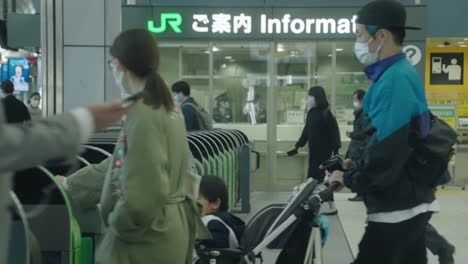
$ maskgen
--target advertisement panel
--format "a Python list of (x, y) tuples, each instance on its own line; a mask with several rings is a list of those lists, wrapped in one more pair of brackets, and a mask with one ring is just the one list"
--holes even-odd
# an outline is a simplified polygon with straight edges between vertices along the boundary
[(30, 65), (29, 61), (25, 58), (10, 58), (8, 61), (8, 78), (5, 78), (12, 81), (15, 87), (15, 91), (27, 91), (29, 90), (30, 74)]

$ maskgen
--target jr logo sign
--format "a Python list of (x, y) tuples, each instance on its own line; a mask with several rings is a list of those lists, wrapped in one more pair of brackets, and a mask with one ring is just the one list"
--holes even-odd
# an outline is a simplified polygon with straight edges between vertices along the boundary
[(181, 14), (175, 13), (162, 13), (160, 16), (160, 26), (158, 27), (155, 26), (155, 22), (153, 20), (149, 20), (148, 23), (147, 27), (149, 31), (156, 34), (161, 33), (163, 33), (167, 31), (167, 27), (168, 23), (169, 25), (175, 33), (182, 33), (181, 27), (183, 20)]

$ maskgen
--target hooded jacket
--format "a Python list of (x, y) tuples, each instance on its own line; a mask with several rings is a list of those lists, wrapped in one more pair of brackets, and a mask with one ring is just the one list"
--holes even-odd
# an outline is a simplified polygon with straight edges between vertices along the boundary
[(363, 110), (363, 123), (367, 133), (364, 140), (360, 155), (353, 162), (351, 167), (345, 172), (345, 185), (351, 188), (353, 192), (362, 193), (369, 214), (410, 209), (424, 203), (432, 203), (435, 198), (433, 188), (415, 183), (412, 179), (415, 175), (411, 175), (408, 169), (411, 164), (408, 160), (412, 152), (410, 136), (414, 121), (418, 122), (421, 135), (427, 135), (429, 128), (429, 112), (425, 96), (424, 89), (417, 73), (403, 53), (399, 52), (395, 55), (372, 65), (365, 69), (366, 73), (373, 83), (364, 99)]

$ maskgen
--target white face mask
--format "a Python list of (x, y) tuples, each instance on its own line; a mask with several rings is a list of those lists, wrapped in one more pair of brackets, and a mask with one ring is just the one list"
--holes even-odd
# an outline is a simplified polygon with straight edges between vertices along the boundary
[(40, 103), (40, 101), (38, 100), (32, 100), (31, 99), (30, 104), (33, 108), (38, 108)]
[(122, 98), (125, 98), (130, 96), (130, 94), (125, 87), (124, 82), (125, 82), (126, 74), (125, 72), (119, 71), (118, 67), (116, 64), (112, 63), (111, 65), (113, 76), (115, 80), (116, 84), (120, 91)]
[(182, 104), (184, 101), (184, 99), (180, 96), (182, 95), (176, 94), (174, 96), (175, 103), (176, 101), (178, 104)]
[(353, 101), (354, 110), (355, 109), (359, 109), (360, 107), (360, 103), (356, 101)]
[(372, 37), (367, 43), (357, 42), (355, 42), (354, 50), (355, 54), (355, 55), (362, 64), (366, 65), (370, 65), (375, 63), (380, 60), (379, 59), (380, 52), (383, 45), (383, 41), (374, 53), (369, 52), (369, 44), (373, 39)]
[(308, 99), (308, 108), (309, 110), (314, 107), (316, 106), (315, 97), (313, 96), (309, 96)]

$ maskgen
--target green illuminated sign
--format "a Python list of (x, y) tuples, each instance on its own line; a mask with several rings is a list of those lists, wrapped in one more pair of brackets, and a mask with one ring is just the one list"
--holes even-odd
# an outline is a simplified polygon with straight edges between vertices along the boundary
[[(358, 11), (358, 7), (299, 7), (226, 7), (152, 6), (123, 6), (122, 11), (122, 29), (144, 28), (161, 39), (184, 39), (205, 40), (209, 39), (224, 40), (303, 40), (308, 41), (318, 39), (340, 39), (355, 40), (356, 20), (355, 15)], [(408, 7), (408, 24), (424, 28), (424, 24), (426, 13), (424, 5), (415, 7)], [(424, 31), (416, 31), (412, 33), (408, 32), (408, 41), (425, 41), (426, 35)]]
[(181, 14), (177, 13), (161, 13), (160, 18), (161, 16), (161, 25), (158, 27), (155, 26), (155, 22), (153, 20), (149, 20), (148, 23), (147, 27), (149, 31), (156, 34), (166, 32), (167, 28), (167, 24), (170, 24), (169, 25), (175, 33), (182, 33), (181, 27), (182, 23), (182, 18)]

